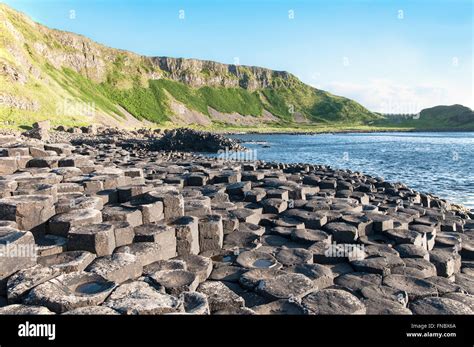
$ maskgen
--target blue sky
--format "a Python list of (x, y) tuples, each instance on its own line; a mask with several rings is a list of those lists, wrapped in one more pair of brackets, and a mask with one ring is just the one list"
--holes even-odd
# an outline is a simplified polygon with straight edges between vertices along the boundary
[(37, 21), (50, 27), (80, 33), (108, 46), (130, 50), (144, 55), (195, 58), (260, 66), (292, 72), (305, 82), (319, 88), (355, 99), (371, 110), (393, 113), (412, 113), (433, 105), (461, 103), (474, 109), (473, 84), (473, 2), (469, 0), (414, 0), (400, 1), (378, 0), (178, 0), (8, 0), (4, 2), (27, 14)]

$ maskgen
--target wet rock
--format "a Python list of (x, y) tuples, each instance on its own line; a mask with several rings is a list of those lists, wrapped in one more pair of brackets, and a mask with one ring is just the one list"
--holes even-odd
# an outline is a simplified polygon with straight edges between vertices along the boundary
[(269, 269), (253, 269), (242, 274), (239, 280), (240, 285), (244, 288), (252, 290), (256, 288), (260, 282), (260, 281), (264, 281), (269, 280), (277, 276), (286, 273), (276, 268), (271, 268)]
[(366, 307), (357, 297), (343, 290), (335, 289), (324, 289), (305, 296), (302, 300), (302, 305), (308, 310), (310, 314), (326, 315), (339, 314), (366, 314)]
[(61, 273), (59, 269), (50, 267), (46, 267), (42, 265), (38, 264), (34, 266), (27, 269), (21, 270), (12, 275), (8, 280), (7, 285), (7, 294), (9, 303), (14, 303), (19, 302), (26, 293), (31, 289), (43, 283), (60, 275)]
[(150, 280), (155, 284), (164, 287), (167, 293), (176, 296), (186, 291), (195, 291), (199, 284), (199, 279), (194, 272), (178, 269), (176, 270), (164, 270), (158, 271), (149, 275)]
[(240, 267), (229, 265), (225, 265), (227, 266), (223, 266), (215, 267), (212, 272), (209, 278), (209, 279), (213, 280), (222, 281), (234, 282), (238, 282), (241, 276), (246, 270)]
[(200, 283), (205, 281), (210, 275), (212, 271), (213, 265), (212, 261), (210, 258), (198, 255), (188, 254), (190, 255), (183, 255), (178, 257), (179, 260), (183, 260), (186, 264), (187, 270), (195, 273), (198, 278)]
[(264, 252), (258, 251), (252, 250), (254, 251), (246, 251), (239, 254), (236, 260), (237, 264), (245, 268), (250, 269), (267, 269), (278, 268), (282, 266), (279, 264), (275, 257), (270, 254)]
[(82, 272), (65, 274), (55, 278), (40, 285), (31, 290), (25, 300), (26, 304), (44, 306), (57, 313), (62, 313), (79, 307), (99, 305), (106, 299), (115, 287), (114, 283), (106, 280), (100, 276)]
[(291, 229), (291, 237), (294, 241), (306, 244), (311, 244), (315, 242), (325, 242), (329, 244), (332, 240), (332, 236), (325, 232), (321, 230), (309, 229)]
[(146, 275), (150, 275), (158, 271), (169, 270), (187, 270), (187, 266), (185, 262), (182, 260), (174, 259), (170, 259), (172, 260), (160, 260), (145, 266), (143, 269), (143, 274)]
[(208, 301), (207, 296), (201, 293), (197, 292), (184, 292), (182, 295), (183, 304), (185, 312), (189, 314), (202, 315), (206, 315), (210, 314), (210, 310)]
[(240, 231), (236, 231), (225, 236), (224, 240), (223, 249), (229, 249), (227, 250), (238, 249), (248, 249), (248, 250), (257, 248), (261, 245), (259, 236), (251, 232)]
[(48, 234), (44, 234), (46, 235), (41, 235), (37, 236), (35, 242), (36, 242), (37, 254), (39, 257), (51, 255), (61, 253), (66, 251), (67, 238)]

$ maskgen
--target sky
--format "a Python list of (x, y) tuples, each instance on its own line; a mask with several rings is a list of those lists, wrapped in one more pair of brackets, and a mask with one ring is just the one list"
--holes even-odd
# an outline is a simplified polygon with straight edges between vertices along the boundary
[(303, 81), (315, 87), (356, 100), (372, 111), (387, 113), (417, 113), (423, 108), (441, 105), (461, 104), (474, 108), (473, 46), (474, 37), (472, 0), (208, 0), (5, 0), (8, 5), (27, 14), (35, 20), (50, 27), (82, 34), (102, 44), (150, 56), (166, 56), (215, 60), (223, 63), (259, 66), (292, 72)]

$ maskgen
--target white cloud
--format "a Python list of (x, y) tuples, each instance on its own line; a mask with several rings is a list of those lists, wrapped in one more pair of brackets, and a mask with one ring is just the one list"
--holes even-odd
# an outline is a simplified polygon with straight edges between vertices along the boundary
[(413, 86), (409, 86), (386, 79), (371, 79), (365, 84), (341, 82), (336, 81), (326, 84), (322, 88), (334, 94), (344, 96), (353, 99), (357, 101), (372, 111), (387, 113), (407, 113), (414, 114), (425, 108), (441, 105), (462, 104), (469, 107), (474, 108), (474, 103), (471, 90), (460, 89), (447, 86), (442, 87), (424, 84), (420, 84)]

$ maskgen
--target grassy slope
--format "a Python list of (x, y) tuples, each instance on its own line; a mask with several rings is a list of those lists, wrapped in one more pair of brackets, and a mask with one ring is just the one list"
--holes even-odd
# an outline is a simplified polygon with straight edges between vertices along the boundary
[(389, 128), (403, 128), (423, 130), (439, 130), (474, 131), (474, 112), (465, 106), (459, 105), (452, 105), (450, 106), (438, 106), (422, 110), (419, 115), (409, 115), (389, 116), (384, 119), (374, 122), (374, 125)]
[[(36, 112), (0, 107), (0, 117), (12, 125), (29, 124), (39, 119), (51, 119), (54, 124), (85, 124), (91, 120), (80, 114), (61, 114), (61, 108), (65, 100), (94, 104), (97, 111), (120, 119), (121, 113), (116, 105), (120, 105), (137, 118), (150, 120), (159, 124), (172, 123), (173, 117), (166, 92), (189, 108), (209, 116), (208, 106), (224, 113), (236, 113), (257, 117), (261, 116), (264, 109), (268, 110), (281, 120), (279, 126), (291, 126), (293, 121), (292, 111), (301, 113), (309, 120), (323, 124), (335, 121), (344, 121), (351, 124), (360, 124), (368, 119), (373, 119), (374, 115), (353, 101), (311, 88), (292, 76), (285, 80), (276, 78), (271, 81), (271, 87), (254, 91), (241, 88), (231, 88), (211, 87), (193, 88), (188, 85), (166, 78), (166, 74), (151, 65), (148, 59), (130, 53), (96, 45), (105, 54), (115, 58), (107, 60), (105, 81), (94, 81), (89, 76), (89, 71), (74, 71), (68, 68), (56, 69), (32, 48), (34, 44), (41, 43), (54, 52), (79, 53), (71, 47), (65, 46), (58, 40), (58, 31), (39, 30), (23, 15), (0, 4), (0, 15), (4, 15), (25, 40), (24, 45), (10, 30), (0, 29), (0, 59), (21, 71), (22, 67), (6, 47), (13, 47), (41, 74), (39, 79), (24, 71), (29, 81), (24, 85), (9, 82), (6, 76), (0, 76), (0, 92), (22, 97), (26, 100), (37, 100), (41, 106)], [(160, 72), (164, 78), (150, 81), (144, 78), (148, 72)], [(205, 79), (214, 77), (216, 72), (203, 70), (200, 75)], [(242, 66), (238, 70), (252, 80), (250, 69)]]
[[(90, 71), (76, 71), (67, 68), (57, 69), (31, 47), (38, 42), (44, 44), (50, 51), (78, 53), (74, 48), (61, 44), (58, 39), (59, 31), (38, 30), (22, 15), (0, 4), (0, 16), (5, 15), (25, 40), (24, 44), (10, 31), (0, 27), (0, 63), (4, 62), (21, 70), (22, 66), (11, 52), (11, 47), (41, 73), (39, 79), (22, 68), (28, 79), (26, 84), (12, 83), (5, 76), (0, 74), (0, 92), (18, 96), (26, 100), (37, 100), (41, 106), (37, 112), (0, 107), (0, 119), (4, 121), (3, 125), (15, 127), (32, 124), (36, 120), (51, 119), (55, 125), (82, 125), (92, 121), (89, 117), (71, 112), (64, 114), (61, 107), (67, 99), (82, 103), (92, 103), (97, 111), (120, 120), (123, 116), (117, 105), (121, 106), (137, 118), (149, 120), (161, 125), (172, 125), (173, 116), (167, 94), (192, 109), (209, 116), (208, 106), (224, 113), (237, 113), (259, 118), (266, 109), (280, 120), (273, 124), (266, 124), (257, 128), (271, 130), (325, 131), (432, 128), (434, 123), (439, 127), (454, 125), (453, 120), (443, 122), (443, 110), (438, 110), (439, 115), (434, 118), (421, 116), (419, 120), (403, 120), (399, 123), (385, 120), (351, 100), (312, 88), (291, 75), (287, 78), (273, 77), (269, 87), (253, 91), (241, 88), (205, 87), (197, 88), (169, 79), (165, 72), (152, 65), (149, 59), (128, 52), (112, 49), (93, 43), (105, 56), (113, 58), (106, 60), (106, 77), (101, 82), (89, 77)], [(238, 130), (233, 125), (215, 122), (211, 129)], [(296, 124), (293, 117), (296, 111), (312, 124)], [(199, 73), (203, 79), (215, 77), (216, 71), (203, 70)], [(249, 79), (255, 78), (247, 67), (239, 66), (238, 70)], [(164, 78), (157, 80), (147, 80), (146, 73), (158, 73)], [(465, 126), (471, 127), (474, 122), (466, 122)], [(246, 128), (242, 129), (252, 130), (256, 127)]]

